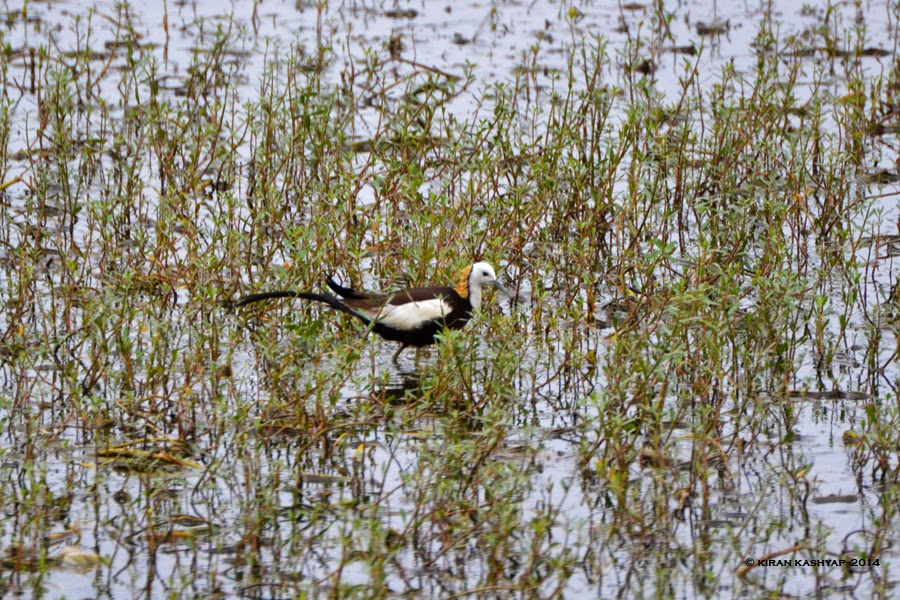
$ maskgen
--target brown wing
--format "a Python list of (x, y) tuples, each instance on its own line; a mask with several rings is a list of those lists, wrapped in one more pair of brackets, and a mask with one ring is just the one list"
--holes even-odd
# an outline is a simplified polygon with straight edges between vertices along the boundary
[(377, 314), (385, 302), (385, 298), (342, 298), (340, 301), (343, 305), (357, 311), (368, 314), (370, 316)]
[(461, 300), (453, 287), (443, 286), (432, 287), (412, 288), (387, 294), (372, 294), (366, 295), (357, 292), (354, 297), (345, 297), (340, 301), (346, 306), (370, 315), (379, 313), (381, 308), (387, 304), (394, 306), (400, 306), (413, 302), (422, 302), (442, 298), (449, 302), (454, 306)]
[(393, 305), (400, 305), (411, 302), (421, 302), (438, 298), (440, 297), (452, 302), (458, 297), (456, 290), (448, 286), (432, 286), (428, 287), (412, 288), (395, 292), (390, 299), (389, 303)]

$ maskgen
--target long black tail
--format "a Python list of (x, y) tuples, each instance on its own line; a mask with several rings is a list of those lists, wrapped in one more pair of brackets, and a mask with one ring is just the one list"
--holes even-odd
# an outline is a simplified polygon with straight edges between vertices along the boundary
[(267, 292), (248, 295), (242, 298), (233, 304), (233, 306), (238, 307), (265, 300), (281, 298), (289, 298), (298, 297), (298, 293), (294, 291), (277, 291), (275, 292)]
[(345, 305), (340, 298), (329, 294), (310, 292), (299, 292), (289, 290), (285, 291), (278, 291), (253, 294), (246, 296), (235, 303), (234, 306), (238, 307), (265, 300), (284, 298), (297, 298), (316, 301), (326, 304), (335, 309), (358, 318), (367, 324), (371, 321), (368, 318)]
[[(238, 307), (265, 300), (284, 298), (303, 298), (323, 302), (337, 308), (333, 303), (336, 298), (326, 294), (309, 293), (287, 290), (283, 291), (266, 292), (248, 295), (233, 303), (232, 306)], [(327, 285), (340, 297), (348, 299), (369, 299), (372, 295), (341, 286), (330, 278), (326, 280)]]
[(363, 299), (368, 300), (380, 299), (384, 296), (380, 294), (374, 294), (355, 290), (351, 288), (344, 287), (336, 283), (333, 279), (330, 278), (325, 281), (329, 288), (339, 296), (346, 299)]

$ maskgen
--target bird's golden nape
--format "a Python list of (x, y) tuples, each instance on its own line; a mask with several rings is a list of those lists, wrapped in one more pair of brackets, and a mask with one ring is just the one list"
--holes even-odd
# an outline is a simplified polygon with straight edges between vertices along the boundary
[(457, 280), (456, 286), (454, 288), (461, 298), (469, 298), (469, 278), (473, 268), (473, 266), (467, 266), (460, 271)]
[(487, 284), (493, 285), (505, 293), (505, 289), (497, 279), (494, 270), (488, 263), (478, 262), (462, 270), (455, 287), (441, 286), (411, 288), (389, 293), (370, 293), (344, 287), (329, 279), (325, 282), (334, 294), (325, 293), (285, 291), (252, 294), (238, 301), (234, 306), (240, 306), (268, 299), (292, 297), (315, 301), (355, 317), (384, 339), (399, 342), (401, 346), (392, 359), (395, 363), (403, 349), (412, 346), (417, 348), (434, 344), (438, 334), (447, 329), (462, 329), (471, 318), (474, 310), (480, 308), (483, 288)]

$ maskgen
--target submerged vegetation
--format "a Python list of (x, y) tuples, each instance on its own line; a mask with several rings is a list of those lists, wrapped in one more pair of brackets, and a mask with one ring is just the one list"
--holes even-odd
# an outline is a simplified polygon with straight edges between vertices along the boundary
[[(198, 15), (205, 7), (165, 4), (162, 15), (139, 19), (129, 4), (63, 11), (41, 2), (3, 8), (0, 113), (0, 456), (0, 590), (38, 596), (167, 597), (432, 596), (441, 597), (889, 595), (896, 582), (900, 417), (897, 389), (897, 150), (900, 127), (897, 6), (765, 7), (704, 23), (661, 3), (601, 5), (492, 3), (469, 32), (456, 7), (412, 6), (301, 1), (280, 7), (296, 19), (265, 13), (266, 3), (238, 3), (229, 16)], [(491, 262), (514, 297), (492, 296), (466, 330), (447, 332), (441, 344), (392, 366), (392, 348), (346, 317), (307, 304), (282, 301), (231, 311), (228, 301), (242, 294), (277, 289), (320, 290), (326, 277), (377, 290), (446, 281), (477, 259)], [(445, 41), (445, 56), (483, 56), (483, 64), (443, 59), (415, 45), (428, 35)], [(507, 51), (507, 36), (530, 36), (526, 48)]]

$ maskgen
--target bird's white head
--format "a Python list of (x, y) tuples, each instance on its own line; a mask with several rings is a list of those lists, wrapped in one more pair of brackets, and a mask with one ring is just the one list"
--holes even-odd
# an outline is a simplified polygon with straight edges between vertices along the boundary
[(469, 267), (465, 283), (470, 303), (476, 309), (480, 308), (482, 296), (482, 288), (486, 285), (492, 285), (496, 287), (504, 293), (509, 294), (499, 281), (492, 266), (485, 262), (478, 262)]

